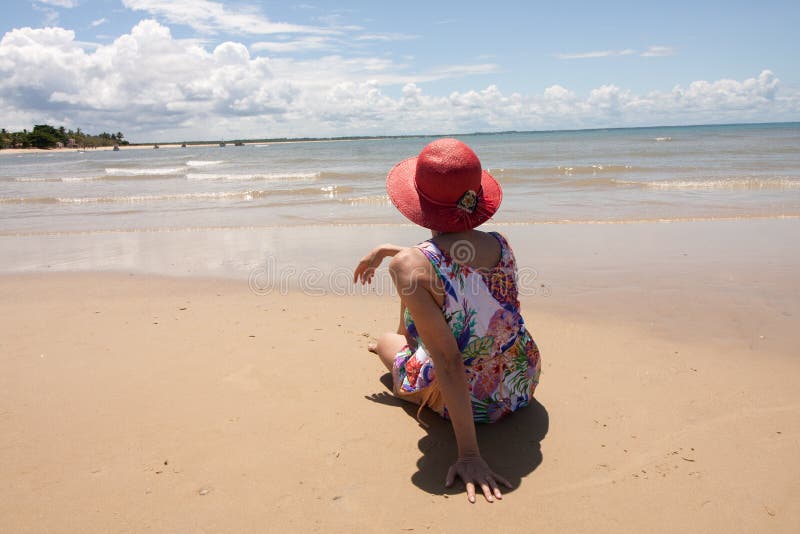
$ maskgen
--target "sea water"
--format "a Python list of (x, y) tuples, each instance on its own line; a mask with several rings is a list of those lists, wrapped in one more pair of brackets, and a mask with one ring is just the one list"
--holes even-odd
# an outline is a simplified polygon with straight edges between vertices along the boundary
[[(407, 222), (393, 208), (385, 190), (385, 175), (397, 161), (417, 154), (432, 138), (419, 137), (319, 142), (304, 142), (155, 149), (17, 154), (0, 156), (0, 232), (4, 234), (267, 226), (345, 224), (401, 224)], [(474, 148), (486, 169), (500, 182), (504, 192), (504, 203), (494, 219), (495, 223), (604, 222), (800, 216), (800, 123), (674, 127), (465, 135), (460, 138)]]
[[(0, 272), (112, 269), (139, 270), (164, 274), (246, 274), (277, 258), (287, 265), (307, 264), (310, 257), (321, 268), (351, 269), (353, 261), (375, 243), (395, 239), (407, 245), (427, 237), (395, 211), (385, 191), (385, 175), (398, 161), (417, 154), (433, 137), (398, 138), (282, 143), (109, 151), (39, 152), (0, 155)], [(560, 223), (620, 223), (644, 221), (683, 221), (697, 221), (800, 218), (800, 123), (768, 124), (673, 127), (465, 135), (459, 137), (475, 149), (485, 167), (501, 184), (505, 198), (491, 224), (512, 233), (512, 227)]]

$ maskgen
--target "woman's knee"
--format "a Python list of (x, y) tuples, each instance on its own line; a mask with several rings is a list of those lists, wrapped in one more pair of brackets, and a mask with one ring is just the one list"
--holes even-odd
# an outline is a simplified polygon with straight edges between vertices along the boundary
[(407, 343), (405, 336), (392, 332), (385, 332), (379, 336), (377, 342), (378, 351), (399, 352)]
[(376, 351), (381, 360), (387, 368), (391, 370), (394, 362), (395, 357), (403, 348), (407, 343), (405, 337), (392, 332), (387, 332), (380, 335), (378, 338), (376, 346)]

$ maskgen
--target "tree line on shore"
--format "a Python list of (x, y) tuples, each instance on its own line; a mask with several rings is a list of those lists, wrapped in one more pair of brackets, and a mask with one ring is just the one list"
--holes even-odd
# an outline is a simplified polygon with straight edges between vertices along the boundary
[(36, 148), (43, 149), (63, 147), (78, 148), (88, 148), (129, 144), (122, 132), (110, 133), (104, 132), (94, 135), (83, 132), (78, 128), (74, 131), (61, 126), (57, 128), (46, 124), (44, 125), (35, 125), (31, 131), (25, 130), (14, 132), (8, 131), (4, 128), (0, 129), (0, 149), (13, 148)]

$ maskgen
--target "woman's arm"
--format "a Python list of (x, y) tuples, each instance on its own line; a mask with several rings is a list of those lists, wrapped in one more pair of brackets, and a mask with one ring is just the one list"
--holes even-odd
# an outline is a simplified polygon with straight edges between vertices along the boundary
[(376, 247), (360, 260), (354, 272), (353, 282), (356, 283), (360, 279), (362, 284), (367, 284), (371, 283), (376, 268), (380, 265), (384, 258), (394, 256), (404, 248), (400, 246), (386, 243)]
[(480, 455), (472, 412), (471, 402), (462, 357), (453, 334), (431, 292), (436, 274), (420, 250), (408, 249), (396, 255), (390, 264), (389, 269), (403, 303), (408, 307), (423, 343), (433, 361), (438, 384), (448, 410), (458, 447), (458, 459), (448, 472), (446, 486), (451, 486), (457, 475), (465, 482), (469, 501), (475, 503), (475, 484), (480, 485), (487, 500), (491, 502), (496, 498), (502, 498), (497, 482), (510, 486), (506, 480), (492, 471)]

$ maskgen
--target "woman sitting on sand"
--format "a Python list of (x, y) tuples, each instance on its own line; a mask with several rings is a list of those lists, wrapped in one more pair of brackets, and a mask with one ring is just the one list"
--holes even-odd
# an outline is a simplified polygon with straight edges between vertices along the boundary
[(478, 157), (467, 145), (454, 139), (441, 139), (428, 144), (421, 153), (394, 166), (387, 178), (387, 191), (397, 209), (412, 222), (432, 230), (433, 238), (411, 248), (383, 244), (366, 255), (355, 268), (354, 279), (369, 284), (384, 257), (394, 256), (388, 268), (401, 299), (401, 322), (397, 333), (384, 333), (371, 348), (392, 373), (395, 396), (428, 407), (452, 422), (458, 449), (458, 458), (448, 471), (445, 486), (450, 487), (458, 475), (465, 483), (469, 501), (475, 503), (475, 484), (479, 485), (487, 501), (503, 498), (497, 482), (511, 487), (503, 477), (493, 472), (479, 453), (474, 422), (493, 422), (530, 403), (540, 375), (539, 351), (524, 325), (517, 296), (515, 258), (509, 245), (500, 234), (474, 230), (497, 212), (503, 193), (494, 178), (482, 169)]

